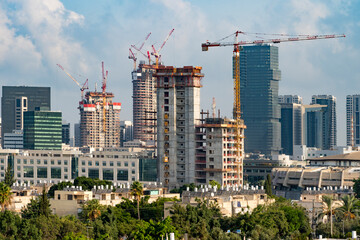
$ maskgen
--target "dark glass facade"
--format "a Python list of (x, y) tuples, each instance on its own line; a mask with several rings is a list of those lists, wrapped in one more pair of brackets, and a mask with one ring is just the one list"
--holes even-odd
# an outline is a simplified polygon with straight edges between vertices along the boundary
[[(36, 107), (45, 107), (51, 110), (50, 93), (50, 87), (41, 87), (9, 86), (3, 86), (2, 89), (1, 107), (2, 127), (2, 132), (1, 130), (2, 138), (2, 142), (4, 138), (4, 133), (11, 133), (15, 128), (16, 123), (15, 119), (16, 113), (16, 101), (19, 101), (19, 98), (23, 97), (27, 97), (27, 102), (26, 106), (28, 111), (34, 111)], [(3, 141), (2, 144), (3, 147)]]
[(157, 181), (157, 159), (147, 158), (140, 158), (139, 161), (139, 181)]
[(24, 113), (24, 149), (39, 150), (62, 150), (62, 112), (36, 111), (29, 111)]
[(70, 144), (70, 123), (66, 124), (62, 124), (62, 143), (64, 143), (68, 145)]
[(242, 116), (247, 127), (245, 130), (245, 152), (259, 152), (270, 155), (279, 153), (281, 149), (281, 141), (280, 106), (278, 103), (278, 98), (279, 82), (281, 78), (281, 72), (279, 69), (278, 47), (267, 45), (256, 45), (254, 46), (245, 46), (240, 53), (240, 93)]

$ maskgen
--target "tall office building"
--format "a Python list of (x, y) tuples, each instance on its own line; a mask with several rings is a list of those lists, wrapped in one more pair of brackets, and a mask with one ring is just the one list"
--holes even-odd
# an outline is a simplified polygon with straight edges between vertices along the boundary
[(196, 182), (195, 168), (196, 160), (196, 126), (200, 124), (200, 91), (201, 85), (200, 81), (204, 76), (201, 72), (202, 67), (196, 67), (188, 66), (181, 68), (159, 66), (155, 73), (157, 92), (157, 131), (159, 171), (159, 179), (167, 187), (171, 188), (178, 187), (182, 185)]
[(138, 139), (144, 141), (154, 140), (155, 135), (156, 131), (156, 97), (155, 78), (152, 76), (155, 72), (155, 65), (146, 65), (144, 61), (140, 61), (138, 68), (132, 72), (133, 93), (133, 131), (134, 139)]
[(80, 123), (75, 123), (74, 126), (74, 146), (77, 147), (81, 147), (80, 138), (81, 138), (80, 129)]
[(24, 128), (23, 133), (24, 145), (24, 149), (37, 150), (62, 150), (62, 112), (46, 111), (38, 109), (34, 111), (30, 111), (24, 112)]
[(2, 139), (2, 147), (3, 145), (3, 138), (5, 133), (12, 133), (13, 130), (23, 130), (23, 115), (25, 111), (34, 111), (36, 107), (46, 107), (49, 109), (51, 108), (50, 95), (50, 87), (37, 87), (15, 86), (3, 86), (2, 89), (1, 107), (2, 125), (2, 129), (1, 133)]
[(92, 147), (120, 147), (120, 117), (121, 103), (113, 102), (114, 95), (112, 93), (92, 92), (87, 92), (84, 99), (80, 103), (79, 107), (80, 111), (80, 143), (81, 147), (85, 146)]
[(302, 97), (301, 97), (297, 95), (279, 95), (278, 100), (279, 100), (279, 104), (284, 103), (291, 103), (302, 104), (303, 102), (303, 101)]
[(70, 123), (66, 123), (68, 124), (62, 124), (62, 143), (63, 143), (67, 145), (71, 144), (70, 143)]
[(301, 104), (293, 103), (280, 103), (281, 109), (281, 141), (282, 153), (289, 155), (293, 155), (293, 145), (303, 145), (303, 108)]
[(360, 103), (360, 95), (356, 94), (358, 95), (347, 95), (346, 100), (346, 142), (347, 146), (359, 146), (360, 144), (360, 107), (359, 109)]
[(279, 153), (281, 149), (281, 141), (280, 106), (278, 103), (278, 96), (279, 82), (281, 78), (281, 72), (279, 68), (278, 48), (270, 45), (257, 45), (253, 46), (245, 46), (240, 53), (240, 94), (242, 114), (246, 127), (245, 134), (245, 152), (259, 152), (270, 155)]
[(313, 95), (312, 98), (312, 103), (310, 104), (316, 104), (325, 105), (327, 106), (324, 113), (324, 119), (322, 129), (323, 127), (322, 133), (323, 131), (323, 144), (321, 148), (325, 150), (326, 149), (331, 149), (337, 146), (337, 135), (336, 114), (336, 99), (334, 96), (330, 95)]
[(327, 116), (326, 117), (327, 109), (327, 105), (312, 104), (310, 105), (304, 105), (304, 128), (303, 126), (304, 132), (304, 137), (305, 143), (307, 147), (315, 147), (321, 149), (325, 149), (324, 147), (326, 144), (327, 140), (325, 137), (325, 130), (326, 132), (325, 124)]
[(133, 125), (131, 121), (120, 121), (120, 144), (122, 148), (124, 143), (125, 142), (132, 141), (134, 139), (133, 136)]

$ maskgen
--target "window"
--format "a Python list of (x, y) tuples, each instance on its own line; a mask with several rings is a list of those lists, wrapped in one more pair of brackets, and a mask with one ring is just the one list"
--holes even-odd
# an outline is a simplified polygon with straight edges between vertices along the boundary
[(60, 200), (60, 194), (58, 194), (58, 200)]
[(85, 173), (86, 171), (86, 169), (84, 168), (82, 168), (82, 173)]
[(34, 176), (34, 168), (31, 166), (24, 166), (23, 171), (24, 178), (33, 178)]
[(131, 163), (132, 167), (135, 167), (135, 162), (133, 162)]
[(47, 178), (47, 167), (38, 167), (37, 170), (37, 178)]
[(52, 167), (51, 170), (51, 178), (60, 179), (61, 177), (61, 168), (59, 167)]
[(106, 166), (106, 161), (103, 161), (102, 164), (102, 166)]
[[(20, 171), (21, 171), (21, 166), (17, 166), (17, 170)], [(4, 166), (1, 166), (1, 170), (4, 170)]]
[(169, 111), (169, 106), (164, 106), (164, 111), (167, 112)]
[(135, 170), (132, 170), (132, 174), (135, 174)]
[(64, 160), (64, 165), (68, 165), (68, 161), (66, 160)]
[(48, 163), (48, 161), (46, 160), (44, 160), (44, 164), (47, 165)]
[(209, 176), (213, 177), (214, 175), (214, 173), (209, 173)]
[(17, 163), (20, 164), (21, 164), (21, 160), (19, 159), (17, 159)]
[(20, 178), (21, 178), (21, 173), (17, 173), (17, 177)]
[(164, 92), (164, 97), (169, 97), (169, 92)]
[(68, 168), (66, 167), (64, 167), (64, 172), (68, 172)]
[(61, 160), (58, 160), (58, 165), (61, 165)]
[(82, 160), (82, 165), (85, 166), (86, 165), (84, 160), (83, 162)]
[(112, 161), (111, 160), (109, 164), (111, 165), (109, 166), (114, 166), (114, 162)]
[(128, 166), (128, 162), (125, 162), (124, 165), (126, 168)]
[(95, 166), (99, 166), (99, 161), (96, 161), (95, 164)]
[(54, 165), (54, 160), (51, 160), (51, 165)]
[(215, 160), (213, 159), (215, 158), (211, 157), (210, 156), (209, 161), (213, 162)]
[(34, 164), (34, 160), (32, 159), (30, 159), (30, 164)]
[(169, 104), (169, 99), (164, 99), (164, 104)]
[(119, 167), (121, 166), (121, 162), (118, 161), (117, 164), (118, 168)]
[(128, 170), (123, 170), (119, 169), (117, 172), (117, 180), (122, 181), (128, 181)]
[(37, 164), (41, 164), (41, 160), (39, 159), (37, 159)]
[(27, 164), (27, 159), (23, 159), (23, 164)]
[(114, 179), (114, 174), (113, 169), (103, 169), (103, 180), (109, 180), (113, 181)]
[(92, 166), (92, 161), (88, 161), (88, 166)]
[(94, 179), (98, 179), (99, 177), (99, 170), (97, 169), (88, 169), (88, 177)]

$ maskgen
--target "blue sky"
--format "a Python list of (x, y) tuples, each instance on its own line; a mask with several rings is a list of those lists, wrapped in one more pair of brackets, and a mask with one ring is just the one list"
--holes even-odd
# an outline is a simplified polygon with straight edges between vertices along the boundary
[(71, 123), (78, 122), (79, 116), (77, 108), (80, 92), (76, 85), (55, 65), (59, 63), (81, 83), (88, 79), (92, 90), (96, 82), (100, 88), (101, 80), (101, 61), (105, 61), (105, 67), (109, 70), (108, 89), (115, 94), (115, 100), (122, 102), (121, 120), (132, 120), (132, 93), (131, 72), (134, 64), (128, 59), (128, 50), (131, 44), (140, 44), (148, 32), (153, 32), (145, 47), (147, 49), (152, 43), (159, 47), (171, 28), (176, 29), (162, 51), (162, 59), (166, 65), (182, 66), (187, 65), (202, 66), (205, 75), (201, 97), (202, 109), (211, 109), (212, 97), (216, 98), (217, 105), (223, 116), (231, 116), (232, 100), (231, 58), (232, 47), (211, 49), (202, 53), (200, 45), (207, 40), (215, 41), (238, 30), (250, 32), (301, 34), (346, 34), (347, 38), (287, 43), (279, 43), (280, 68), (282, 72), (282, 79), (280, 83), (280, 94), (296, 94), (304, 97), (304, 103), (309, 103), (312, 94), (331, 94), (337, 97), (338, 137), (338, 145), (345, 145), (345, 98), (347, 94), (360, 94), (360, 48), (358, 43), (360, 38), (360, 2), (348, 0), (302, 0), (223, 1), (201, 0), (196, 1), (176, 0), (100, 0), (4, 0), (0, 3), (0, 84), (6, 85), (50, 86), (52, 90), (52, 110), (62, 110), (64, 120)]

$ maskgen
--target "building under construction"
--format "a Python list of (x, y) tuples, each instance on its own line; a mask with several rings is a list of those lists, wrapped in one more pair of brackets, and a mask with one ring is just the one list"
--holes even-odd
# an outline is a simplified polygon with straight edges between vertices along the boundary
[(152, 75), (155, 73), (156, 69), (155, 65), (147, 65), (144, 61), (140, 61), (138, 68), (132, 72), (133, 92), (133, 133), (134, 139), (138, 139), (144, 141), (155, 141), (156, 135), (156, 96), (155, 79)]
[(80, 115), (80, 140), (81, 146), (98, 147), (120, 147), (120, 118), (119, 116), (121, 108), (121, 103), (113, 102), (114, 95), (112, 93), (92, 92), (87, 92), (84, 99), (79, 103)]

